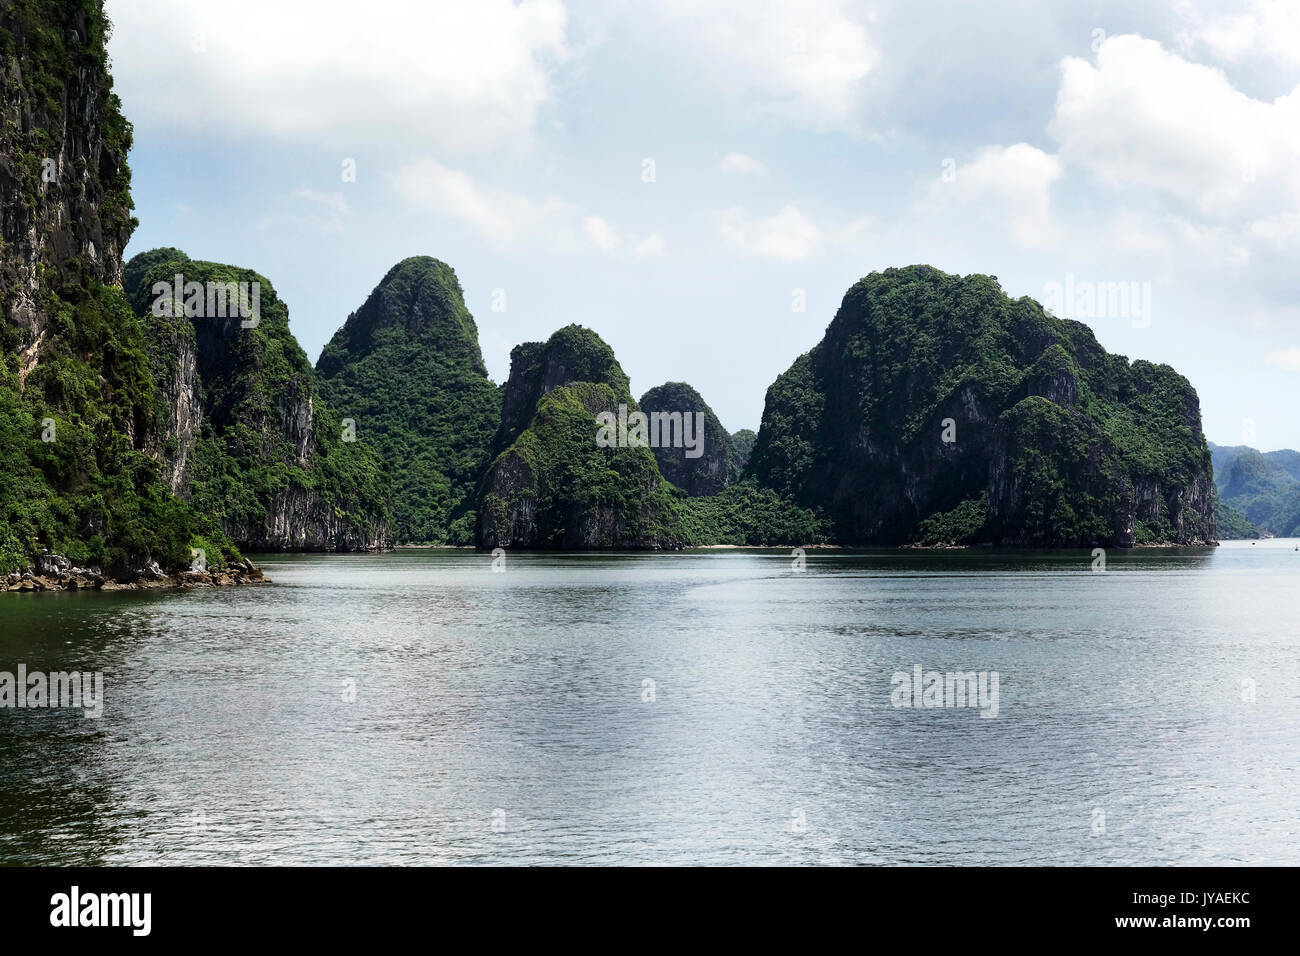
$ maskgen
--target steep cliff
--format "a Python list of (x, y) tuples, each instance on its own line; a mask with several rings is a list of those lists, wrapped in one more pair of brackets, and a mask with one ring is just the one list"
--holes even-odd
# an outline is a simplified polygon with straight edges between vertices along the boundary
[(219, 529), (171, 494), (157, 461), (154, 386), (142, 327), (121, 292), (121, 252), (132, 229), (128, 152), (132, 138), (108, 73), (105, 40), (109, 27), (99, 0), (8, 0), (0, 10), (0, 573), (85, 564), (91, 580), (173, 570), (190, 564), (193, 548), (203, 548), (211, 567), (219, 568), (239, 557)]
[(1031, 299), (1010, 300), (991, 276), (950, 276), (928, 266), (913, 266), (871, 274), (849, 289), (821, 344), (800, 358), (771, 386), (748, 474), (808, 507), (824, 506), (837, 541), (850, 544), (975, 543), (1044, 546), (1133, 545), (1143, 543), (1204, 544), (1215, 535), (1213, 482), (1196, 392), (1171, 368), (1106, 353), (1085, 324), (1053, 318)]
[[(653, 451), (661, 473), (675, 486), (693, 497), (717, 494), (732, 481), (732, 460), (735, 454), (730, 434), (725, 430), (712, 410), (695, 389), (686, 383), (670, 382), (648, 390), (640, 399), (639, 409), (652, 420)], [(661, 424), (654, 428), (657, 417)]]
[(449, 265), (429, 257), (413, 257), (396, 264), (324, 348), (317, 364), (324, 400), (354, 422), (359, 438), (375, 447), (391, 474), (395, 538), (400, 542), (470, 544), (475, 536), (474, 488), (486, 465), (502, 407), (499, 390), (486, 375), (474, 320), (465, 306), (459, 281)]
[(628, 443), (613, 425), (604, 444), (596, 419), (603, 414), (615, 421), (637, 410), (626, 377), (609, 346), (592, 331), (572, 324), (556, 332), (546, 343), (526, 343), (514, 348), (498, 441), (500, 450), (483, 480), (479, 496), (478, 543), (482, 548), (629, 549), (677, 548), (687, 543), (686, 533), (650, 447)]
[(125, 265), (125, 288), (132, 306), (144, 324), (157, 391), (156, 418), (160, 424), (159, 449), (171, 490), (217, 520), (229, 537), (246, 550), (364, 551), (390, 548), (392, 541), (383, 470), (375, 453), (362, 441), (354, 441), (337, 414), (319, 399), (315, 371), (289, 328), (288, 308), (266, 278), (249, 269), (191, 259), (179, 250), (167, 248), (141, 253)]

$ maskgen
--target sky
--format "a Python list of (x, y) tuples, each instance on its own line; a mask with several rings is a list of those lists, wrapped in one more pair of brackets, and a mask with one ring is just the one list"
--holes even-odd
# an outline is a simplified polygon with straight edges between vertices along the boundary
[(193, 257), (252, 267), (267, 277), (289, 307), (292, 330), (312, 358), (394, 264), (411, 255), (432, 255), (456, 268), (494, 381), (508, 375), (510, 348), (578, 322), (611, 344), (637, 395), (668, 380), (692, 383), (730, 430), (759, 427), (767, 386), (822, 337), (848, 287), (872, 271), (915, 263), (995, 276), (1010, 296), (1029, 295), (1089, 325), (1109, 351), (1173, 365), (1197, 387), (1210, 441), (1300, 449), (1300, 3), (1295, 0), (1074, 2), (774, 0), (435, 0), (108, 0), (114, 81), (134, 130), (133, 191), (139, 224), (126, 254), (175, 245)]

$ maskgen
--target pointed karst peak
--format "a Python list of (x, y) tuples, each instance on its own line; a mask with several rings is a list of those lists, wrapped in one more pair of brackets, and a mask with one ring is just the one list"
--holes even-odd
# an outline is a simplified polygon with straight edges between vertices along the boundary
[(612, 348), (594, 331), (576, 324), (571, 324), (556, 331), (544, 342), (529, 342), (516, 346), (511, 353), (511, 368), (505, 391), (502, 419), (496, 447), (501, 450), (512, 442), (530, 421), (542, 396), (553, 389), (574, 382), (604, 383), (610, 386), (618, 399), (632, 405), (628, 377), (619, 364)]
[(462, 288), (453, 268), (441, 260), (428, 256), (414, 256), (402, 260), (390, 269), (358, 309), (350, 315), (322, 352), (317, 364), (318, 372), (327, 377), (333, 376), (349, 362), (368, 354), (395, 335), (432, 349), (450, 358), (468, 358), (477, 370), (486, 374), (478, 341), (477, 327), (465, 304)]
[(392, 474), (395, 533), (399, 543), (470, 543), (474, 530), (473, 489), (486, 465), (500, 417), (500, 392), (487, 376), (474, 323), (453, 268), (435, 258), (420, 256), (403, 260), (391, 268), (358, 309), (350, 315), (325, 348), (317, 364), (323, 395), (344, 417), (353, 421), (359, 435), (377, 450)]

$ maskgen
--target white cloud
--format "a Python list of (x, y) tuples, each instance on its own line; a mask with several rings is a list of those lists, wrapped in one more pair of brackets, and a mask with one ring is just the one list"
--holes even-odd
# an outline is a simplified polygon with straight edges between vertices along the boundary
[(779, 261), (797, 261), (812, 258), (819, 250), (822, 237), (820, 229), (793, 205), (786, 205), (773, 216), (756, 220), (742, 207), (731, 207), (723, 212), (720, 221), (720, 231), (724, 238), (748, 254)]
[(345, 230), (344, 217), (349, 214), (350, 209), (342, 192), (328, 193), (301, 186), (287, 197), (314, 207), (318, 210), (304, 213), (297, 211), (269, 213), (261, 215), (256, 226), (261, 231), (278, 230), (283, 228), (310, 229), (329, 234), (339, 234)]
[(325, 193), (303, 186), (293, 192), (293, 198), (302, 200), (320, 206), (341, 216), (349, 213), (349, 208), (342, 192)]
[(1094, 63), (1070, 57), (1061, 63), (1061, 80), (1049, 131), (1061, 144), (1058, 155), (1077, 189), (1079, 172), (1089, 175), (1102, 188), (1089, 202), (1101, 214), (1070, 225), (1071, 251), (1088, 249), (1127, 256), (1123, 267), (1149, 269), (1177, 288), (1202, 288), (1201, 298), (1216, 294), (1232, 304), (1234, 322), (1258, 325), (1295, 323), (1293, 266), (1300, 241), (1300, 89), (1271, 101), (1254, 98), (1237, 89), (1220, 69), (1188, 61), (1150, 40), (1131, 35), (1108, 38), (1101, 44)]
[(629, 255), (633, 259), (638, 261), (662, 257), (665, 251), (665, 242), (662, 234), (654, 233), (643, 238), (635, 235), (622, 235), (607, 221), (602, 216), (590, 215), (583, 220), (584, 234), (599, 250), (609, 256), (622, 257)]
[(1269, 356), (1269, 364), (1288, 371), (1300, 373), (1300, 348), (1279, 349)]
[(1083, 167), (1107, 184), (1159, 191), (1206, 218), (1223, 221), (1268, 217), (1281, 205), (1290, 210), (1300, 206), (1300, 90), (1271, 102), (1254, 99), (1235, 89), (1220, 70), (1186, 61), (1149, 39), (1129, 35), (1107, 38), (1099, 49), (1095, 65), (1077, 57), (1063, 60), (1061, 82), (1049, 131), (1060, 143), (1059, 155), (1066, 164)]
[(1021, 245), (1035, 245), (1051, 240), (1057, 235), (1051, 220), (1051, 187), (1064, 174), (1058, 158), (1026, 143), (1018, 143), (1007, 147), (992, 145), (984, 148), (972, 162), (952, 168), (953, 176), (937, 180), (921, 205), (922, 211), (941, 221), (948, 220), (947, 228), (957, 229), (965, 226), (987, 234), (1009, 227), (1012, 240)]
[(603, 216), (582, 212), (577, 205), (551, 196), (540, 200), (484, 184), (465, 171), (451, 168), (431, 158), (403, 165), (392, 178), (391, 185), (405, 206), (438, 217), (459, 222), (495, 245), (530, 245), (553, 251), (578, 252), (593, 247), (607, 256), (640, 260), (662, 256), (666, 243), (658, 232), (645, 237), (619, 231)]
[(1300, 215), (1294, 212), (1285, 212), (1274, 216), (1254, 221), (1250, 225), (1250, 233), (1252, 237), (1263, 241), (1270, 242), (1282, 248), (1300, 233)]
[(585, 218), (584, 223), (584, 231), (589, 240), (604, 252), (612, 252), (616, 250), (619, 240), (614, 230), (604, 218), (592, 215)]
[(637, 243), (633, 251), (633, 258), (640, 260), (659, 258), (665, 254), (665, 241), (662, 235), (658, 233), (653, 233)]
[(489, 146), (527, 135), (552, 94), (551, 70), (570, 54), (566, 42), (567, 12), (562, 0), (443, 0), (437, 3), (368, 0), (363, 9), (351, 0), (224, 0), (108, 0), (108, 12), (115, 25), (111, 43), (116, 87), (134, 122), (241, 134), (282, 136), (345, 149), (358, 142), (409, 142), (453, 150)]
[(745, 154), (737, 152), (728, 152), (720, 161), (720, 169), (724, 172), (746, 175), (763, 175), (767, 172), (765, 166), (757, 160)]
[(485, 186), (463, 171), (450, 168), (434, 160), (424, 160), (403, 166), (394, 177), (393, 186), (402, 201), (435, 215), (461, 221), (492, 242), (505, 243), (544, 235), (550, 226), (573, 219), (572, 206), (555, 199), (536, 201), (518, 194)]
[(1246, 57), (1263, 54), (1292, 65), (1300, 65), (1300, 6), (1292, 0), (1250, 0), (1247, 12), (1228, 16), (1203, 17), (1194, 4), (1182, 4), (1179, 9), (1194, 25), (1182, 38), (1185, 43), (1202, 43), (1216, 58), (1232, 64)]
[(675, 34), (675, 42), (692, 52), (712, 81), (723, 89), (752, 101), (755, 106), (796, 122), (817, 126), (851, 126), (863, 89), (863, 81), (877, 65), (880, 57), (865, 28), (843, 10), (838, 0), (769, 0), (763, 4), (747, 0), (670, 0), (656, 7)]

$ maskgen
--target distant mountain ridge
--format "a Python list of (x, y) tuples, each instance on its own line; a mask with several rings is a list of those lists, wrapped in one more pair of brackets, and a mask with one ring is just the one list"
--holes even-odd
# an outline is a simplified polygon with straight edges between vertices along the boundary
[[(1288, 449), (1264, 452), (1245, 445), (1233, 446), (1218, 445), (1211, 442), (1209, 446), (1213, 462), (1215, 483), (1221, 506), (1229, 511), (1231, 533), (1224, 536), (1244, 538), (1261, 536), (1288, 537), (1300, 533), (1300, 452)], [(1240, 515), (1240, 521), (1233, 519), (1231, 512)]]

